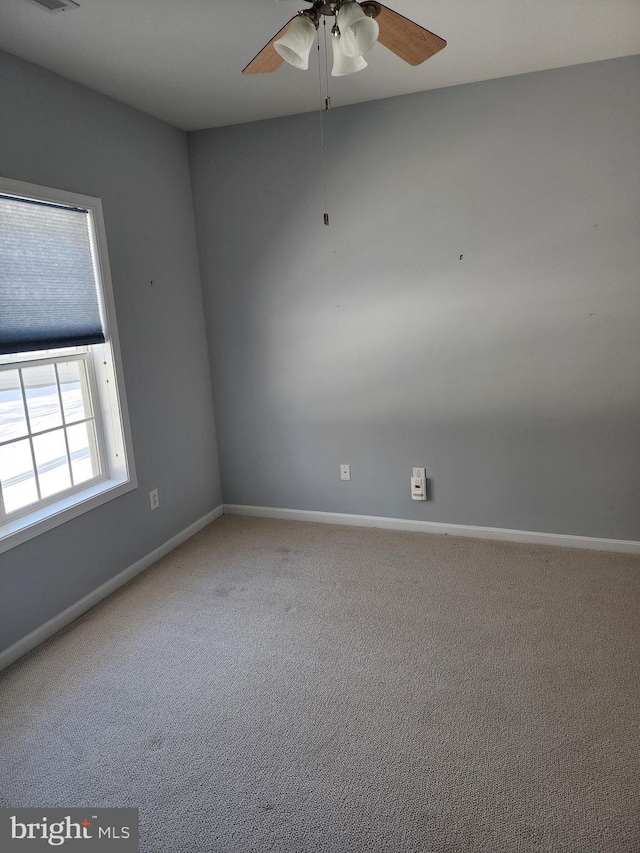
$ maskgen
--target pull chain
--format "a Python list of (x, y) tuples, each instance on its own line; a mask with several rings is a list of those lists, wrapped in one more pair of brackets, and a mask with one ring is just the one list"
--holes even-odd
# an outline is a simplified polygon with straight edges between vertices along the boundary
[(326, 18), (323, 17), (324, 43), (324, 64), (326, 87), (326, 94), (323, 98), (322, 73), (322, 64), (320, 52), (320, 33), (318, 29), (318, 57), (320, 105), (320, 133), (321, 155), (321, 164), (324, 204), (324, 210), (323, 221), (325, 226), (329, 226), (329, 216), (327, 210), (326, 169), (325, 158), (324, 123), (324, 113), (330, 111), (331, 107), (331, 100), (329, 95), (328, 82), (327, 36), (326, 35)]

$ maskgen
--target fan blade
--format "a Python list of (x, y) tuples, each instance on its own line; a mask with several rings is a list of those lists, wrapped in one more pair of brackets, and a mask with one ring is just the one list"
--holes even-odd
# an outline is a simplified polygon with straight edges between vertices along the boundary
[(423, 62), (445, 47), (447, 42), (443, 39), (403, 16), (378, 2), (370, 2), (366, 1), (361, 4), (365, 10), (368, 5), (378, 10), (374, 15), (380, 29), (378, 41), (409, 64), (415, 66)]
[(268, 73), (276, 71), (281, 66), (284, 61), (282, 57), (274, 50), (273, 43), (281, 37), (282, 37), (292, 22), (299, 16), (295, 15), (285, 25), (265, 46), (251, 61), (242, 71), (243, 74), (253, 74)]

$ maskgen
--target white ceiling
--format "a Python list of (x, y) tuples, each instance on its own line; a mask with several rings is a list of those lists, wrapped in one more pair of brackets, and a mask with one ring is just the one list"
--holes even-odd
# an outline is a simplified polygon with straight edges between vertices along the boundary
[[(315, 110), (319, 103), (317, 61), (304, 73), (285, 64), (274, 74), (243, 76), (241, 70), (299, 8), (308, 8), (304, 0), (79, 0), (80, 8), (68, 12), (50, 13), (29, 0), (0, 0), (0, 48), (33, 62), (187, 130), (225, 125)], [(640, 0), (427, 0), (388, 0), (387, 5), (449, 41), (448, 47), (419, 67), (410, 67), (379, 44), (366, 56), (370, 67), (355, 75), (330, 79), (332, 101), (335, 106), (486, 79), (640, 53)]]

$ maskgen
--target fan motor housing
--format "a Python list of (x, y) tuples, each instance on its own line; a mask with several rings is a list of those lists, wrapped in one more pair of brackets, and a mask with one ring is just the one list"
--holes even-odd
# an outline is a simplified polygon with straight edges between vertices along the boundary
[[(312, 0), (313, 6), (312, 11), (317, 14), (321, 14), (325, 16), (335, 16), (336, 12), (336, 8), (341, 4), (335, 0), (330, 0), (330, 2), (322, 2), (322, 0)], [(373, 3), (365, 3), (360, 4), (365, 14), (371, 17), (375, 17), (379, 13), (379, 8)]]

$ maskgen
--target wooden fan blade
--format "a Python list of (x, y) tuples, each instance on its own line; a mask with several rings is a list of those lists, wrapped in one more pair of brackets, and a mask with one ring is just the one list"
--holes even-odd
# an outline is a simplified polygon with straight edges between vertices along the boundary
[(423, 62), (445, 47), (447, 42), (443, 39), (403, 16), (380, 3), (367, 1), (360, 4), (365, 8), (370, 5), (378, 10), (374, 15), (380, 29), (378, 41), (409, 64), (415, 66)]
[(282, 57), (277, 53), (273, 46), (274, 42), (284, 35), (290, 25), (298, 16), (294, 15), (285, 25), (263, 48), (251, 61), (243, 70), (241, 74), (251, 74), (270, 73), (276, 71), (281, 66), (284, 61)]

